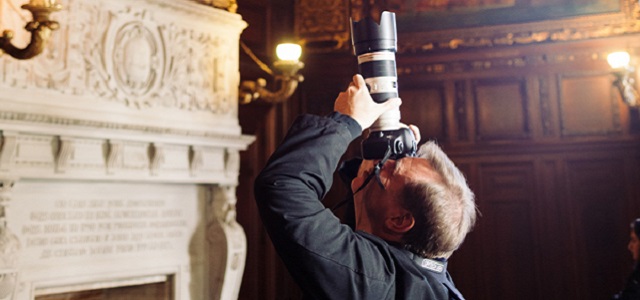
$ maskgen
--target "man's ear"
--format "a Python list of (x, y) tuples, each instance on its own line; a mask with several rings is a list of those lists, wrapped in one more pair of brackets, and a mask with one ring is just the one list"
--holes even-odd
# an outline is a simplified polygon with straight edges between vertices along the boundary
[(385, 225), (387, 229), (397, 233), (404, 233), (408, 231), (413, 228), (415, 224), (415, 220), (413, 216), (409, 211), (403, 210), (402, 212), (392, 216), (388, 217), (385, 221)]

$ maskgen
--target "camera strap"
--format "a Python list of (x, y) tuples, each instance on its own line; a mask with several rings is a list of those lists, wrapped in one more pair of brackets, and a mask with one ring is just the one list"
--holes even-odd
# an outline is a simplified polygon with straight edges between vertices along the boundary
[(378, 184), (381, 188), (381, 189), (385, 190), (385, 187), (380, 178), (380, 173), (382, 168), (389, 158), (391, 157), (392, 151), (390, 146), (388, 146), (384, 156), (383, 157), (379, 162), (375, 164), (373, 170), (367, 177), (363, 183), (354, 193), (354, 195), (361, 190), (375, 177)]
[(382, 189), (385, 190), (384, 184), (382, 182), (380, 178), (380, 173), (382, 168), (391, 156), (392, 152), (390, 146), (388, 146), (384, 156), (380, 161), (375, 164), (372, 172), (365, 179), (362, 185), (349, 197), (347, 199), (343, 200), (332, 207), (331, 210), (334, 211), (342, 206), (352, 199), (352, 196), (359, 192), (375, 177), (377, 182)]

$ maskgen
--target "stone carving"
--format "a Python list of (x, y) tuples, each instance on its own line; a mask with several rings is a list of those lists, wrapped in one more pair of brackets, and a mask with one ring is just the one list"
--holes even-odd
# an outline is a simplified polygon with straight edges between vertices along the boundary
[(107, 162), (107, 167), (108, 173), (113, 174), (119, 172), (127, 172), (146, 173), (145, 171), (149, 169), (150, 160), (149, 162), (148, 150), (149, 144), (144, 142), (123, 141), (111, 140), (109, 142), (109, 148)]
[[(68, 0), (63, 4), (65, 9), (54, 16), (61, 26), (49, 48), (34, 60), (18, 61), (0, 55), (0, 86), (3, 92), (0, 102), (0, 268), (0, 299), (30, 299), (110, 282), (122, 287), (123, 277), (172, 278), (177, 299), (237, 299), (246, 253), (246, 236), (236, 220), (235, 191), (238, 181), (240, 153), (254, 138), (242, 135), (237, 118), (237, 89), (240, 77), (238, 39), (246, 24), (240, 16), (213, 7), (226, 6), (231, 11), (235, 0), (164, 0), (142, 1), (108, 0)], [(16, 208), (8, 213), (9, 227), (4, 224), (4, 208), (13, 196)], [(22, 260), (16, 268), (2, 262), (16, 262), (16, 252)], [(90, 258), (104, 255), (110, 258), (107, 264)], [(23, 247), (12, 236), (10, 229), (14, 229)], [(216, 280), (209, 289), (209, 282), (204, 274)], [(201, 191), (214, 191), (216, 195), (208, 197)], [(140, 230), (127, 230), (128, 226), (139, 226)], [(17, 179), (25, 183), (13, 188)], [(133, 258), (134, 249), (142, 258)]]
[(4, 131), (0, 137), (0, 171), (10, 171), (12, 167), (16, 151), (17, 145), (17, 137), (15, 133), (11, 133)]
[(7, 177), (3, 178), (0, 178), (0, 210), (3, 214), (4, 213), (3, 208), (10, 203), (11, 199), (11, 193), (15, 183), (16, 179), (10, 178), (5, 178)]
[(150, 166), (152, 176), (153, 175), (157, 175), (162, 165), (165, 161), (165, 153), (164, 148), (161, 144), (154, 143), (151, 147), (149, 153), (150, 151), (151, 161)]
[[(113, 44), (112, 55), (106, 57), (111, 61), (109, 65), (112, 69), (111, 73), (119, 89), (130, 99), (139, 99), (144, 97), (156, 87), (159, 81), (159, 75), (163, 74), (164, 60), (164, 56), (161, 52), (160, 42), (154, 34), (140, 22), (132, 22), (120, 27), (113, 36), (114, 39)], [(140, 102), (136, 104), (140, 107)]]
[[(211, 255), (209, 257), (211, 268), (211, 295), (215, 297), (214, 299), (236, 299), (246, 257), (246, 237), (243, 229), (236, 221), (236, 211), (235, 207), (237, 200), (235, 196), (235, 188), (230, 186), (218, 186), (213, 188), (212, 197), (209, 207), (212, 219), (207, 226), (207, 233), (209, 244), (214, 245), (222, 242), (227, 245), (227, 249), (226, 253)], [(235, 280), (236, 287), (230, 286)], [(225, 274), (224, 278), (220, 278), (219, 274)]]
[(190, 147), (186, 145), (173, 145), (161, 143), (153, 143), (149, 149), (151, 175), (157, 176), (164, 175), (169, 175), (173, 177), (183, 176), (187, 178), (189, 171), (189, 163)]
[(64, 173), (68, 165), (71, 156), (73, 156), (75, 148), (74, 141), (69, 139), (63, 140), (57, 140), (58, 148), (58, 153), (56, 161), (56, 172)]
[(0, 227), (0, 300), (8, 300), (13, 299), (13, 295), (16, 288), (18, 276), (18, 270), (16, 269), (18, 261), (18, 254), (20, 249), (20, 245), (18, 239), (14, 233), (10, 231), (5, 222), (3, 217), (3, 223)]
[[(78, 95), (94, 95), (107, 100), (120, 102), (136, 108), (157, 107), (176, 108), (189, 111), (202, 110), (222, 115), (235, 115), (237, 111), (237, 88), (239, 82), (237, 40), (222, 31), (203, 30), (204, 26), (159, 20), (155, 14), (153, 5), (170, 5), (164, 2), (145, 5), (131, 4), (107, 6), (101, 1), (70, 0), (63, 14), (57, 15), (62, 25), (61, 31), (54, 35), (55, 40), (44, 54), (32, 63), (17, 62), (4, 57), (0, 57), (5, 66), (0, 84), (7, 84), (17, 88), (27, 88), (34, 85), (44, 89), (53, 89), (64, 93)], [(212, 16), (193, 15), (194, 20)], [(178, 3), (173, 9), (181, 8)]]
[(225, 164), (225, 172), (227, 176), (235, 178), (239, 175), (240, 163), (240, 154), (236, 151), (228, 151), (227, 149), (226, 153)]
[(7, 226), (5, 211), (11, 200), (11, 193), (15, 183), (15, 179), (7, 178), (0, 178), (0, 300), (8, 300), (13, 298), (13, 294), (16, 287), (18, 272), (17, 268), (19, 260), (18, 255), (20, 248), (20, 243), (17, 237)]
[[(99, 95), (106, 98), (122, 101), (137, 107), (163, 106), (191, 110), (207, 110), (221, 114), (233, 114), (237, 103), (229, 88), (234, 85), (235, 76), (227, 71), (233, 68), (228, 62), (233, 61), (236, 56), (230, 46), (232, 42), (221, 36), (217, 36), (210, 32), (200, 32), (195, 29), (182, 27), (177, 24), (157, 24), (152, 11), (136, 6), (129, 6), (117, 12), (114, 18), (112, 12), (102, 10), (95, 4), (89, 17), (103, 22), (103, 26), (109, 28), (105, 42), (101, 39), (93, 38), (84, 52), (91, 71), (89, 85), (96, 88)], [(168, 45), (180, 45), (180, 47), (165, 47)], [(111, 78), (106, 74), (115, 74)]]
[[(191, 151), (191, 158), (190, 167), (192, 176), (200, 176), (204, 174), (213, 174), (219, 172), (229, 171), (228, 166), (229, 168), (228, 162), (229, 158), (225, 156), (225, 150), (220, 148), (201, 146), (192, 146)], [(239, 170), (239, 165), (232, 165), (236, 172)]]

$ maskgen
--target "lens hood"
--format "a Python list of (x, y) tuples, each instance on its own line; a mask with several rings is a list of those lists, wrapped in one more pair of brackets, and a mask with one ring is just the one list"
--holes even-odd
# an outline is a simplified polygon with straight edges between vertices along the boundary
[(396, 51), (397, 47), (396, 27), (395, 14), (391, 12), (385, 11), (381, 13), (380, 24), (376, 23), (371, 17), (366, 17), (359, 21), (355, 21), (351, 20), (351, 33), (355, 54), (360, 55), (366, 53), (378, 51)]

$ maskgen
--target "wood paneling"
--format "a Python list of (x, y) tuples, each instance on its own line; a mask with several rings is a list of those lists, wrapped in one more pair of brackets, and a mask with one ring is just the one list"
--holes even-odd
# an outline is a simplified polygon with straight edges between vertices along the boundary
[[(537, 260), (534, 253), (536, 242), (533, 234), (532, 209), (534, 197), (534, 172), (531, 162), (514, 162), (506, 164), (501, 163), (481, 164), (479, 170), (480, 187), (477, 191), (478, 206), (483, 216), (481, 224), (482, 232), (481, 236), (484, 258), (480, 261), (484, 273), (493, 275), (484, 279), (485, 286), (483, 293), (487, 299), (524, 299), (528, 297), (537, 298), (536, 279), (535, 267)], [(519, 274), (519, 280), (513, 281), (514, 274)]]
[(625, 209), (629, 200), (627, 196), (630, 191), (619, 179), (627, 177), (622, 159), (609, 157), (607, 158), (591, 158), (583, 160), (571, 160), (567, 162), (567, 174), (568, 200), (571, 206), (571, 216), (573, 220), (572, 234), (575, 239), (575, 258), (582, 263), (577, 264), (580, 277), (580, 285), (585, 287), (578, 296), (605, 299), (621, 287), (614, 281), (603, 280), (603, 278), (614, 278), (618, 277), (628, 258), (621, 254), (628, 238), (628, 221), (620, 216), (626, 216)]
[(525, 85), (523, 81), (513, 80), (493, 80), (489, 81), (483, 80), (474, 82), (474, 103), (475, 105), (477, 133), (476, 139), (481, 140), (499, 140), (528, 138), (530, 136), (529, 123)]
[[(445, 120), (446, 120), (446, 101), (443, 89), (442, 87), (430, 87), (422, 89), (418, 89), (402, 90), (402, 99), (405, 105), (401, 106), (401, 121), (406, 124), (421, 124), (421, 135), (428, 139), (442, 140), (446, 139), (447, 131)], [(410, 108), (420, 107), (420, 110)]]
[(562, 134), (565, 136), (584, 135), (604, 135), (619, 132), (621, 131), (619, 105), (612, 82), (612, 75), (606, 73), (595, 75), (581, 73), (572, 76), (562, 75), (559, 76), (560, 97), (560, 105), (561, 113), (560, 120), (562, 128)]
[[(640, 216), (640, 119), (640, 113), (625, 106), (612, 85), (613, 78), (605, 60), (606, 53), (623, 48), (640, 54), (640, 22), (634, 12), (638, 1), (616, 0), (616, 12), (534, 22), (437, 30), (410, 25), (418, 18), (399, 19), (399, 52), (397, 56), (402, 122), (419, 126), (425, 139), (435, 139), (462, 169), (476, 195), (480, 216), (477, 226), (451, 258), (449, 269), (458, 287), (468, 299), (481, 300), (508, 299), (540, 300), (553, 299), (607, 299), (622, 286), (633, 262), (626, 248), (629, 220)], [(282, 137), (289, 123), (300, 112), (326, 114), (330, 112), (336, 95), (346, 87), (352, 75), (357, 72), (356, 60), (345, 41), (345, 16), (383, 9), (388, 1), (339, 1), (330, 1), (327, 14), (336, 16), (336, 24), (326, 27), (298, 18), (318, 8), (297, 5), (296, 24), (303, 40), (319, 42), (305, 54), (305, 80), (288, 104), (264, 109), (241, 108), (241, 124), (248, 133), (257, 135), (256, 144), (243, 154), (241, 185), (251, 185), (255, 176)], [(238, 214), (249, 239), (249, 255), (241, 299), (299, 299), (300, 294), (275, 254), (257, 216), (253, 203), (238, 203)], [(294, 7), (268, 1), (257, 8), (270, 11), (265, 15), (294, 13)], [(325, 202), (328, 206), (342, 199), (345, 187), (336, 183)], [(267, 34), (254, 36), (263, 39), (277, 35), (277, 28), (266, 26)], [(251, 196), (250, 188), (239, 188), (240, 200)], [(348, 156), (357, 155), (358, 145), (353, 144)], [(256, 22), (271, 24), (268, 17)]]

